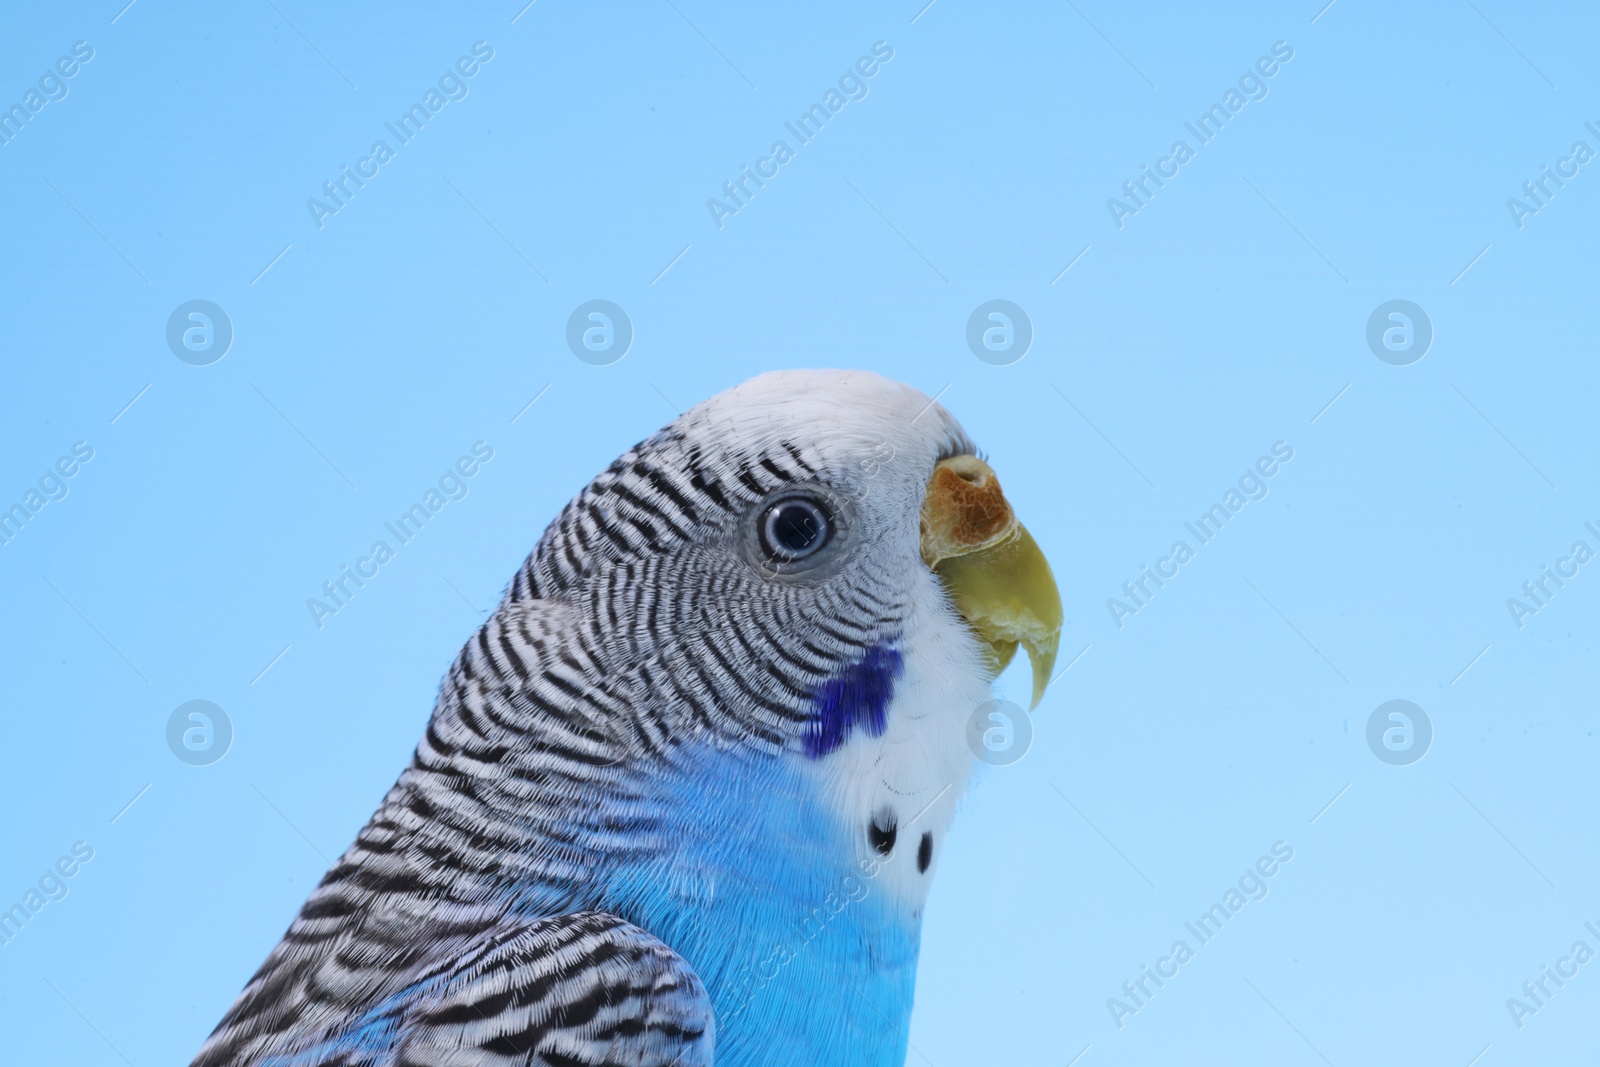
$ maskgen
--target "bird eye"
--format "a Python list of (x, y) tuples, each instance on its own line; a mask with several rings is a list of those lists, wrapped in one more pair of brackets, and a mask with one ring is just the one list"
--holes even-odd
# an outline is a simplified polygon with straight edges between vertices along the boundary
[(774, 502), (763, 515), (760, 530), (763, 551), (771, 560), (781, 563), (792, 563), (812, 556), (826, 545), (834, 533), (833, 515), (820, 501), (807, 497), (791, 497)]

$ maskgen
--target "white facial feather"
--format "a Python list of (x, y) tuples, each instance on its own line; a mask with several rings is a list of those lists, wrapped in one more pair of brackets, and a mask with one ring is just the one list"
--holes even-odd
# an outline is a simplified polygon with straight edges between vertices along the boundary
[[(874, 861), (873, 892), (883, 892), (910, 911), (921, 908), (958, 805), (974, 770), (975, 758), (967, 743), (967, 723), (974, 712), (990, 698), (990, 680), (970, 631), (935, 587), (919, 586), (900, 646), (905, 666), (887, 711), (885, 732), (878, 738), (858, 729), (841, 749), (822, 762), (818, 769), (827, 778), (823, 790), (855, 835), (857, 855), (863, 861)], [(873, 849), (867, 826), (876, 821), (881, 829), (894, 826), (894, 845), (886, 858)], [(924, 834), (929, 836), (927, 868), (922, 865)]]
[[(723, 394), (697, 412), (694, 428), (712, 440), (733, 440), (755, 451), (783, 440), (804, 442), (832, 475), (834, 488), (853, 500), (857, 527), (864, 535), (853, 547), (903, 590), (910, 600), (899, 645), (904, 667), (887, 710), (885, 732), (877, 738), (858, 728), (841, 748), (811, 765), (818, 787), (853, 836), (857, 857), (874, 871), (872, 887), (912, 912), (920, 908), (975, 760), (967, 742), (967, 721), (991, 696), (990, 678), (971, 630), (950, 605), (936, 576), (922, 562), (918, 547), (919, 514), (925, 488), (940, 455), (974, 451), (959, 423), (925, 393), (871, 373), (855, 371), (782, 371), (761, 375)], [(894, 844), (886, 857), (873, 847), (867, 827), (894, 825)], [(924, 869), (919, 853), (932, 856)]]

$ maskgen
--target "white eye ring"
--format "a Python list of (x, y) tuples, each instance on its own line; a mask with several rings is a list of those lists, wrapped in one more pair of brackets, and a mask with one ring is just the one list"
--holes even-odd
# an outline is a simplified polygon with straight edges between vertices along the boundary
[(823, 502), (813, 497), (796, 495), (782, 498), (769, 505), (761, 516), (759, 527), (762, 551), (771, 562), (782, 564), (798, 562), (816, 554), (832, 540), (835, 530), (834, 516)]

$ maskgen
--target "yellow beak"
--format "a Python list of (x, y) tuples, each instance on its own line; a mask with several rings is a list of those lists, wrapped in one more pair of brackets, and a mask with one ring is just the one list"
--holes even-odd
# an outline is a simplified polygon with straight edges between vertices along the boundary
[(956, 609), (990, 650), (996, 676), (1010, 662), (1019, 644), (1027, 649), (1033, 666), (1032, 707), (1036, 707), (1048, 684), (1057, 653), (1063, 614), (1057, 586), (1047, 560), (1005, 499), (995, 472), (983, 461), (967, 454), (940, 461), (931, 477), (921, 510), (921, 553), (925, 562), (940, 578)]

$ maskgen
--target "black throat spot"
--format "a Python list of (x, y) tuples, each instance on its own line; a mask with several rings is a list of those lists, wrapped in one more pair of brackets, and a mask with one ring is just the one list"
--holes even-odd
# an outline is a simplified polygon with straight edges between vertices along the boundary
[(895, 846), (897, 835), (897, 824), (894, 814), (890, 811), (873, 816), (869, 822), (868, 831), (869, 842), (875, 851), (883, 856), (888, 856)]

